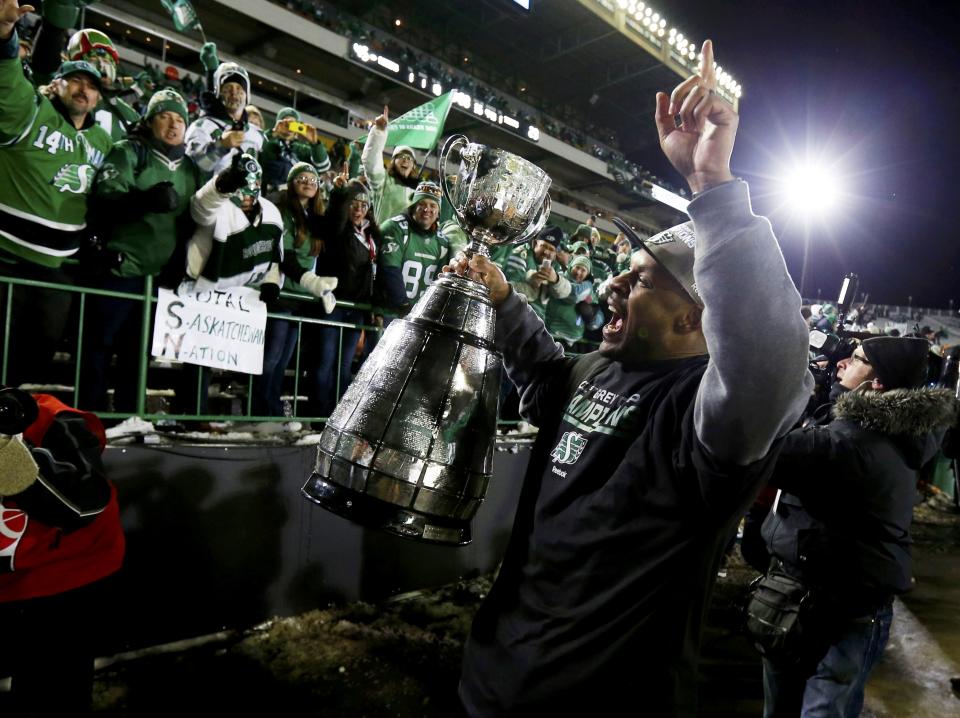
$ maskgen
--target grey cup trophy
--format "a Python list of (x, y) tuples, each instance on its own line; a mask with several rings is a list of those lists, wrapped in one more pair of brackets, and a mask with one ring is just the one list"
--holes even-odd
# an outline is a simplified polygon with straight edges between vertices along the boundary
[[(449, 545), (464, 545), (471, 541), (471, 521), (484, 498), (492, 468), (502, 364), (493, 347), (496, 314), (485, 285), (466, 277), (443, 273), (405, 317), (392, 322), (327, 422), (318, 446), (317, 464), (301, 491), (308, 500), (358, 523), (409, 538)], [(459, 134), (448, 139), (439, 157), (441, 186), (458, 222), (472, 240), (466, 252), (489, 256), (491, 246), (522, 243), (541, 230), (550, 213), (549, 176), (535, 165), (510, 152), (470, 142)], [(448, 156), (459, 148), (460, 166), (454, 183), (444, 170)]]

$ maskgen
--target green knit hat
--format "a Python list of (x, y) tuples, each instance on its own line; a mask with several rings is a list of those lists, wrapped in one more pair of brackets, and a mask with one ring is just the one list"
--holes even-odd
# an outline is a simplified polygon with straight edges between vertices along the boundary
[(155, 92), (149, 101), (145, 115), (145, 119), (148, 121), (162, 112), (168, 111), (177, 113), (182, 117), (185, 123), (189, 124), (189, 112), (186, 103), (181, 95), (172, 89), (166, 88)]
[(295, 177), (302, 173), (311, 173), (319, 179), (319, 174), (314, 165), (306, 162), (299, 162), (293, 166), (287, 176), (287, 184), (292, 183)]
[(429, 199), (434, 201), (440, 206), (442, 197), (440, 188), (435, 182), (425, 181), (419, 183), (415, 190), (410, 206), (416, 205), (421, 199)]
[(276, 121), (279, 122), (285, 119), (292, 119), (297, 122), (301, 122), (301, 115), (297, 110), (291, 107), (285, 107), (278, 111), (276, 117)]
[(575, 267), (580, 266), (585, 267), (589, 275), (592, 269), (592, 265), (590, 259), (586, 256), (580, 255), (575, 257), (570, 261), (568, 270), (572, 271)]

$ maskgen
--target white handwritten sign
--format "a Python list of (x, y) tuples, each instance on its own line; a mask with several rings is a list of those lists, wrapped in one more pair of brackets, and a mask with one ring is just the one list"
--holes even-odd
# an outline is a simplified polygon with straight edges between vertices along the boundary
[(159, 288), (151, 353), (158, 358), (258, 375), (262, 372), (267, 307), (259, 298), (259, 290), (251, 287), (239, 287), (186, 292), (182, 286), (175, 291)]

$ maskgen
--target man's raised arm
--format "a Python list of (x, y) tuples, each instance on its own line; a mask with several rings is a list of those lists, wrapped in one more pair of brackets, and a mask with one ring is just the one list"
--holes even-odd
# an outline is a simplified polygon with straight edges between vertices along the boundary
[[(704, 306), (703, 329), (711, 359), (698, 392), (695, 408), (696, 433), (702, 444), (718, 459), (744, 465), (764, 457), (774, 440), (794, 425), (809, 397), (813, 381), (807, 369), (808, 334), (800, 313), (800, 297), (788, 273), (769, 221), (752, 213), (747, 184), (734, 178), (729, 167), (739, 117), (731, 106), (715, 93), (716, 83), (712, 44), (708, 39), (703, 46), (700, 72), (679, 85), (670, 97), (658, 92), (656, 118), (661, 146), (671, 163), (687, 180), (695, 196), (688, 208), (696, 233), (694, 276)], [(744, 320), (744, 307), (749, 308), (749, 322)]]

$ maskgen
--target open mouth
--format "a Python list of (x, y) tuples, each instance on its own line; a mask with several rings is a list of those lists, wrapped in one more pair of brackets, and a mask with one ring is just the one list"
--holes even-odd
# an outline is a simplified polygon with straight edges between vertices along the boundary
[(616, 307), (608, 303), (608, 308), (612, 315), (610, 320), (602, 329), (602, 335), (604, 339), (615, 339), (621, 335), (623, 328), (623, 318), (619, 313)]

